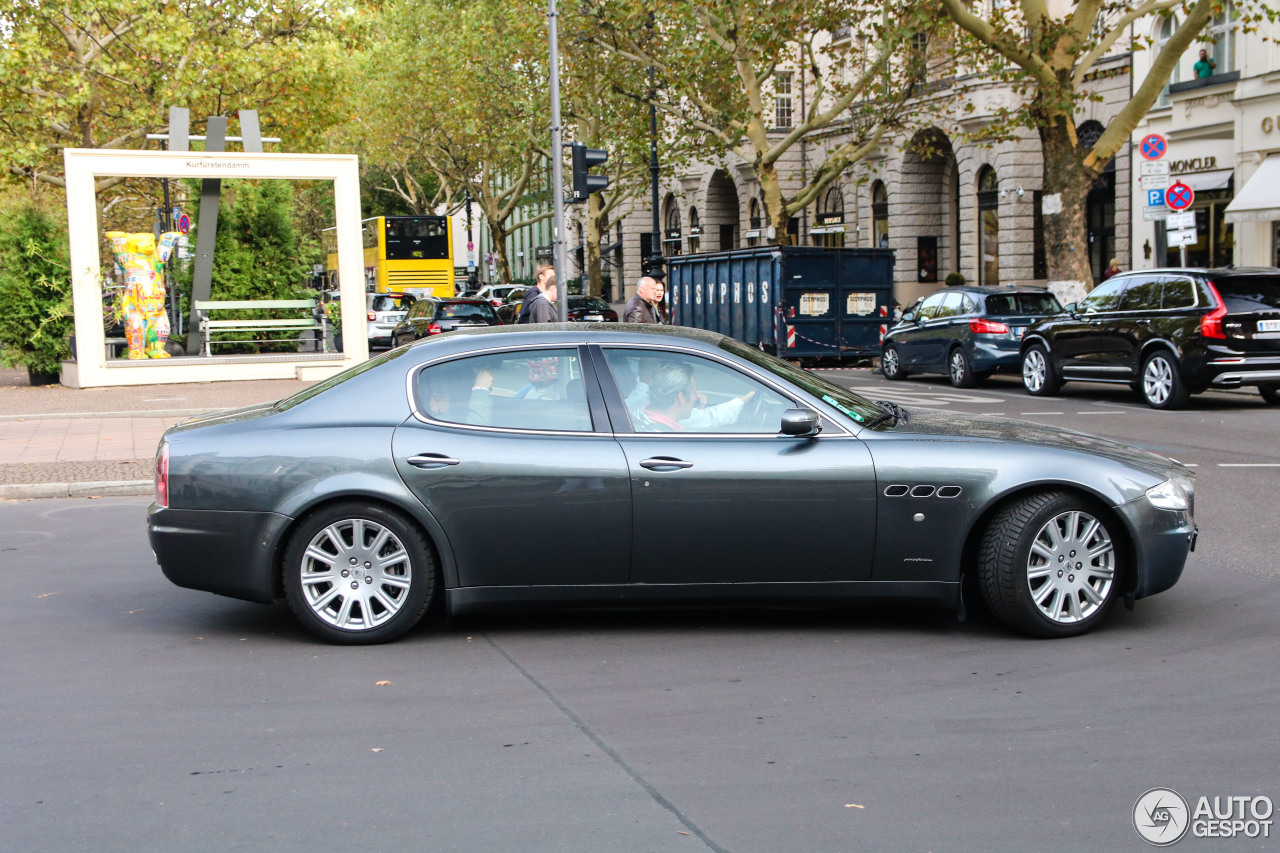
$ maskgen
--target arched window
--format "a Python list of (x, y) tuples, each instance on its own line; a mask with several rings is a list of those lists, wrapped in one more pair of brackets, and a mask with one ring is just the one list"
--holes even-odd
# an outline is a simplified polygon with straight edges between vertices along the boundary
[(748, 247), (759, 245), (764, 226), (762, 214), (762, 206), (757, 198), (750, 198), (749, 209), (748, 231), (744, 234)]
[(984, 165), (978, 173), (977, 188), (978, 230), (978, 272), (980, 285), (999, 285), (999, 181), (993, 168)]
[(819, 201), (815, 227), (811, 232), (814, 245), (831, 248), (839, 248), (844, 246), (845, 231), (844, 226), (843, 194), (839, 185), (832, 185), (826, 189)]
[(681, 220), (678, 204), (674, 196), (668, 196), (664, 224), (664, 233), (663, 246), (665, 255), (672, 256), (681, 254), (682, 240)]
[(699, 215), (696, 207), (691, 207), (689, 214), (689, 232), (688, 237), (690, 253), (698, 253), (700, 246), (700, 234), (701, 232)]
[(872, 248), (889, 248), (889, 230), (888, 197), (885, 185), (882, 181), (876, 181), (872, 188)]

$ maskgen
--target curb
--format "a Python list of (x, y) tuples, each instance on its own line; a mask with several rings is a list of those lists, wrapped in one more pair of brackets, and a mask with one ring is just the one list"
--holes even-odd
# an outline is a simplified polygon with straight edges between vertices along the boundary
[(102, 481), (0, 485), (0, 499), (15, 500), (19, 499), (118, 496), (150, 496), (153, 492), (153, 483), (149, 480), (141, 481)]

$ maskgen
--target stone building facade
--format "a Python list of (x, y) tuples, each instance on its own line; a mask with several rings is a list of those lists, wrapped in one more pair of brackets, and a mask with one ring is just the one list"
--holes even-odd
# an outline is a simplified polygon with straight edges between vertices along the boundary
[[(971, 284), (1046, 284), (1044, 250), (1038, 212), (1042, 175), (1038, 136), (1027, 130), (1010, 140), (982, 144), (972, 140), (1002, 106), (1013, 106), (1012, 93), (997, 85), (967, 91), (977, 109), (958, 115), (959, 93), (951, 89), (936, 90), (912, 112), (921, 118), (911, 130), (884, 140), (873, 155), (851, 167), (812, 205), (792, 220), (790, 240), (799, 244), (891, 249), (895, 254), (895, 300), (905, 306), (943, 285), (949, 273), (959, 273)], [(663, 255), (721, 251), (771, 242), (762, 224), (763, 206), (759, 185), (747, 163), (729, 161), (729, 165), (698, 164), (677, 176), (664, 173), (660, 188)], [(1090, 241), (1078, 250), (1089, 253), (1096, 278), (1114, 257), (1129, 257), (1130, 151), (1124, 149), (1090, 195)], [(1078, 116), (1081, 135), (1096, 134), (1130, 97), (1130, 54), (1112, 57), (1095, 77), (1094, 88), (1103, 100), (1086, 104)], [(621, 219), (621, 242), (613, 259), (630, 297), (649, 249), (653, 224), (647, 195)], [(830, 127), (793, 147), (778, 165), (786, 193), (792, 194), (842, 139), (840, 127)], [(1071, 300), (1083, 294), (1060, 294)]]

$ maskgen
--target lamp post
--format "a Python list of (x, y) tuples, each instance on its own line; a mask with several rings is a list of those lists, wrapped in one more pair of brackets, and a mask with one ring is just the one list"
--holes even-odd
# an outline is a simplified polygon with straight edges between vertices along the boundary
[[(654, 278), (664, 278), (664, 274), (659, 207), (659, 174), (656, 97), (656, 69), (651, 64), (648, 69), (650, 86), (649, 93), (650, 143), (651, 196), (652, 218), (651, 254), (642, 264), (644, 274)], [(648, 26), (652, 34), (654, 28), (654, 14), (649, 12)]]

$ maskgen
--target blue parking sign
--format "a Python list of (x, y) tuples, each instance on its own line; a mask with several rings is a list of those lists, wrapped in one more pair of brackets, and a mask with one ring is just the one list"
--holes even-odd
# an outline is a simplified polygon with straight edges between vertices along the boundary
[(1161, 189), (1149, 189), (1147, 192), (1147, 206), (1165, 206), (1165, 190)]

